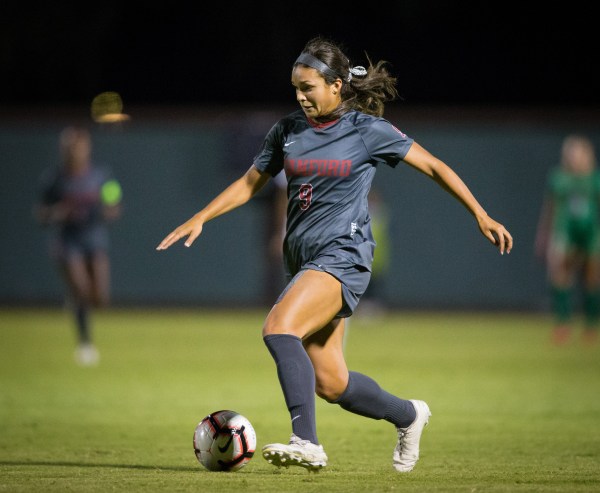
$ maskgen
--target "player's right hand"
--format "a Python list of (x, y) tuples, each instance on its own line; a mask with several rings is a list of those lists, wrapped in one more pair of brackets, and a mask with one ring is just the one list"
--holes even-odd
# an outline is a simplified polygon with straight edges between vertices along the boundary
[(166, 236), (156, 248), (156, 250), (165, 250), (182, 238), (187, 237), (187, 239), (184, 244), (186, 247), (190, 247), (198, 236), (201, 234), (203, 227), (203, 220), (196, 215), (178, 227)]

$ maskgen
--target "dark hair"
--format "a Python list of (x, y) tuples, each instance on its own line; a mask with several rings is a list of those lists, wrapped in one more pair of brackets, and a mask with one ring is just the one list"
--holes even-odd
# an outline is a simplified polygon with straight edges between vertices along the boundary
[[(302, 51), (311, 55), (327, 65), (343, 81), (341, 95), (342, 102), (330, 116), (338, 117), (352, 109), (368, 114), (378, 116), (383, 116), (385, 102), (394, 100), (399, 96), (396, 87), (397, 79), (387, 71), (387, 61), (379, 61), (374, 65), (367, 55), (368, 66), (364, 75), (356, 75), (351, 73), (352, 66), (350, 61), (343, 51), (341, 45), (321, 36), (317, 36), (308, 41)], [(317, 69), (328, 84), (332, 84), (338, 77)]]

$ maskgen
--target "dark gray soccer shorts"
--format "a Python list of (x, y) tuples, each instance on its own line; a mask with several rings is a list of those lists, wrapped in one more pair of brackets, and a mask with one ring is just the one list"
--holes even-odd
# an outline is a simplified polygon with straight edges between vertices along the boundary
[(371, 273), (367, 268), (356, 263), (346, 257), (335, 252), (330, 252), (304, 264), (296, 274), (287, 273), (289, 282), (280, 295), (276, 302), (277, 303), (284, 297), (287, 292), (300, 276), (308, 269), (326, 272), (330, 274), (341, 282), (343, 303), (342, 307), (335, 318), (343, 318), (350, 317), (355, 310), (361, 297), (366, 290), (371, 277)]

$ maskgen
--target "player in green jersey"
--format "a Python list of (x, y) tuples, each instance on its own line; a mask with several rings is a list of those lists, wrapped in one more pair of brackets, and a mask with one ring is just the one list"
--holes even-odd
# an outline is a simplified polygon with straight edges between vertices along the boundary
[(571, 333), (575, 310), (574, 294), (580, 281), (583, 298), (584, 329), (583, 336), (587, 343), (597, 340), (600, 315), (600, 173), (596, 166), (594, 145), (589, 138), (579, 135), (569, 135), (563, 141), (560, 165), (551, 170), (548, 177), (545, 197), (536, 238), (536, 253), (546, 261), (555, 325), (553, 332), (553, 341), (558, 344), (566, 343)]

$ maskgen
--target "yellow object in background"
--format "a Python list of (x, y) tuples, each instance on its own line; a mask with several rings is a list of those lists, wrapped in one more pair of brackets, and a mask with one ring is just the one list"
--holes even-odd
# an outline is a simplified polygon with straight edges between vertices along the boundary
[(110, 206), (118, 204), (121, 200), (122, 196), (122, 190), (120, 185), (118, 181), (113, 179), (108, 181), (102, 186), (101, 191), (101, 198), (103, 203)]
[(98, 94), (92, 101), (91, 108), (91, 116), (94, 121), (100, 123), (114, 123), (129, 120), (130, 117), (122, 112), (123, 108), (123, 104), (121, 96), (116, 92), (109, 91)]

